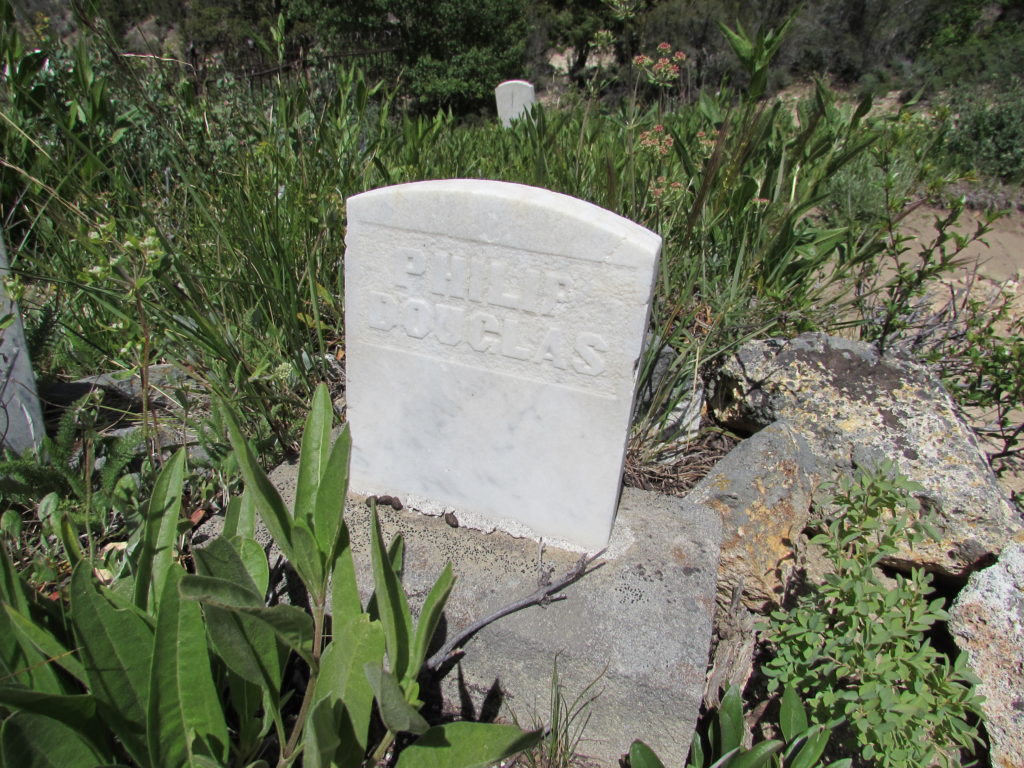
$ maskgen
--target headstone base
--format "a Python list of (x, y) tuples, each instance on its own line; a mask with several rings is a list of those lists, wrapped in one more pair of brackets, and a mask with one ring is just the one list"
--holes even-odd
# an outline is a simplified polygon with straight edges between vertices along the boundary
[[(714, 612), (716, 579), (721, 534), (719, 515), (705, 506), (658, 494), (627, 488), (622, 495), (608, 553), (599, 567), (561, 592), (566, 597), (544, 606), (531, 606), (490, 624), (465, 644), (465, 654), (434, 691), (423, 691), (424, 698), (440, 698), (446, 710), (462, 717), (497, 718), (529, 727), (549, 722), (552, 675), (555, 664), (567, 704), (593, 684), (586, 697), (598, 694), (582, 716), (590, 720), (576, 751), (593, 758), (596, 765), (616, 766), (634, 738), (646, 741), (667, 765), (684, 764), (703, 694)], [(415, 613), (447, 561), (457, 577), (439, 633), (449, 635), (536, 590), (543, 571), (553, 568), (553, 580), (572, 570), (580, 554), (538, 545), (537, 541), (513, 537), (500, 531), (485, 533), (435, 517), (379, 505), (378, 509), (386, 542), (401, 532), (406, 542), (404, 585)], [(369, 554), (370, 512), (361, 496), (348, 499), (346, 514), (361, 590), (368, 591), (373, 585)], [(282, 465), (271, 476), (290, 506), (296, 467)]]

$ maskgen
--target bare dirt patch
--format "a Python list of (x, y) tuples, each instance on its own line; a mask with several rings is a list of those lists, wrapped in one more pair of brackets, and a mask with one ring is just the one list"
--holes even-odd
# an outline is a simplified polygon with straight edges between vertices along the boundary
[[(968, 291), (973, 298), (983, 302), (997, 302), (1002, 295), (1011, 295), (1010, 319), (995, 324), (996, 333), (1008, 334), (1010, 323), (1024, 315), (1024, 211), (1016, 208), (990, 224), (990, 230), (983, 238), (970, 244), (961, 254), (962, 264), (937, 287), (934, 294), (935, 305), (949, 300), (951, 295)], [(923, 244), (931, 241), (935, 234), (935, 220), (944, 216), (945, 212), (936, 208), (921, 207), (911, 213), (901, 224), (901, 232), (917, 239)], [(1019, 466), (1005, 467), (999, 478), (1004, 490), (1024, 499), (1024, 470)], [(974, 234), (985, 218), (981, 212), (968, 209), (963, 212), (955, 229), (960, 234), (967, 236)], [(978, 424), (985, 424), (993, 414), (969, 411), (968, 416)], [(1024, 421), (1024, 404), (1012, 416), (1017, 421)], [(1024, 371), (1015, 371), (1015, 375), (1024, 377)]]

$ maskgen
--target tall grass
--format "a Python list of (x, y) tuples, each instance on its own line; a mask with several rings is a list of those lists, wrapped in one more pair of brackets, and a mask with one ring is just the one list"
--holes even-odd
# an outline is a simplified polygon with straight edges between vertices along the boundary
[(637, 417), (631, 449), (641, 464), (659, 461), (673, 447), (674, 413), (696, 386), (706, 365), (756, 335), (848, 327), (864, 321), (863, 277), (887, 246), (887, 218), (836, 226), (825, 217), (837, 177), (868, 154), (890, 128), (883, 122), (865, 120), (870, 103), (841, 108), (822, 85), (796, 110), (760, 98), (777, 37), (729, 37), (753, 84), (746, 90), (702, 94), (694, 104), (646, 106), (630, 99), (615, 108), (588, 99), (569, 109), (538, 110), (512, 127), (462, 124), (449, 114), (403, 116), (392, 93), (351, 68), (277, 77), (269, 87), (254, 88), (227, 75), (201, 89), (181, 64), (160, 59), (124, 59), (100, 30), (70, 51), (54, 39), (27, 45), (6, 10), (0, 36), (8, 77), (2, 90), (4, 148), (3, 221), (15, 237), (15, 268), (25, 285), (23, 302), (49, 334), (43, 350), (32, 350), (50, 375), (76, 375), (102, 368), (141, 370), (157, 359), (173, 360), (205, 388), (233, 402), (259, 432), (291, 447), (298, 415), (317, 381), (342, 382), (344, 198), (374, 187), (424, 179), (466, 177), (498, 179), (542, 187), (588, 200), (656, 230), (665, 238), (647, 351), (640, 367), (643, 407)]

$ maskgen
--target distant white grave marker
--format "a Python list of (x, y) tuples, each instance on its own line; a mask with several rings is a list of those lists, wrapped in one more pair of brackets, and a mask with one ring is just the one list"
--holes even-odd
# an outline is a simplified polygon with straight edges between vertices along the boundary
[[(3, 238), (0, 236), (0, 445), (20, 454), (30, 449), (39, 447), (45, 432), (20, 314), (17, 304), (8, 296), (3, 281), (9, 269)], [(7, 321), (6, 327), (2, 327), (6, 317)]]
[(357, 492), (419, 497), (503, 522), (506, 529), (526, 526), (534, 535), (563, 540), (593, 551), (607, 544), (616, 509), (636, 379), (661, 241), (655, 233), (590, 203), (546, 190), (494, 181), (444, 179), (376, 189), (349, 199), (345, 266), (347, 405), (353, 438), (351, 487)]
[(534, 85), (524, 80), (511, 80), (503, 82), (496, 87), (495, 94), (498, 117), (504, 127), (509, 127), (512, 121), (521, 117), (528, 112), (536, 102)]

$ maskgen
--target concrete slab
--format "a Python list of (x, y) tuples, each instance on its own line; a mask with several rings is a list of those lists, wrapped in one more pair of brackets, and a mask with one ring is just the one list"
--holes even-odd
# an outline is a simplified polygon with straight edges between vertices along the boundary
[[(608, 555), (597, 569), (563, 591), (566, 598), (542, 607), (532, 606), (486, 627), (465, 645), (465, 654), (436, 689), (448, 709), (470, 716), (495, 716), (525, 725), (548, 721), (552, 673), (556, 661), (563, 690), (570, 701), (591, 684), (598, 695), (589, 708), (590, 721), (578, 751), (601, 765), (614, 766), (635, 737), (648, 742), (668, 765), (684, 763), (703, 693), (714, 612), (716, 577), (721, 535), (719, 515), (706, 505), (628, 488), (622, 494)], [(573, 567), (580, 553), (545, 547), (541, 559), (538, 541), (513, 537), (501, 531), (485, 533), (435, 517), (379, 506), (386, 541), (399, 532), (406, 538), (405, 586), (415, 613), (447, 561), (452, 563), (456, 579), (440, 634), (453, 633), (536, 589), (543, 569), (553, 569), (555, 579)], [(361, 496), (348, 499), (346, 514), (361, 587), (367, 595), (372, 585), (369, 551), (370, 512)], [(294, 494), (295, 466), (282, 465), (270, 475), (289, 505)]]

